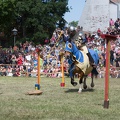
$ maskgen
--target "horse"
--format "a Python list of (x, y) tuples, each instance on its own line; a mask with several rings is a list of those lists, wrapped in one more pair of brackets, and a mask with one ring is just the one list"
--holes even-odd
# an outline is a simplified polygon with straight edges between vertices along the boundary
[[(83, 84), (83, 88), (86, 89), (87, 89), (86, 80), (87, 76), (91, 73), (91, 86), (93, 89), (94, 85), (93, 78), (94, 74), (96, 76), (98, 74), (96, 68), (97, 67), (92, 66), (90, 63), (89, 59), (87, 55), (84, 51), (79, 50), (76, 46), (75, 43), (67, 41), (65, 44), (65, 55), (68, 59), (69, 57), (68, 62), (70, 66), (69, 69), (69, 75), (71, 79), (71, 84), (74, 86), (78, 85), (76, 84), (78, 83), (74, 81), (74, 77), (76, 73), (78, 73), (80, 78), (79, 77), (79, 82), (80, 86), (78, 92), (81, 93), (82, 91), (82, 82)], [(97, 66), (99, 62), (99, 58), (97, 52), (93, 51), (95, 50), (90, 49), (88, 50), (91, 54), (91, 55), (93, 58), (95, 62), (96, 66)]]

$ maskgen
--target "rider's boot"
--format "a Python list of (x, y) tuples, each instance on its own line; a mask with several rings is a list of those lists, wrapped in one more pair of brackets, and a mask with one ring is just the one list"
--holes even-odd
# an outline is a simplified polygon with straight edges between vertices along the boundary
[(94, 62), (94, 60), (89, 52), (88, 51), (87, 55), (89, 59), (90, 63), (91, 66), (95, 67), (96, 66)]

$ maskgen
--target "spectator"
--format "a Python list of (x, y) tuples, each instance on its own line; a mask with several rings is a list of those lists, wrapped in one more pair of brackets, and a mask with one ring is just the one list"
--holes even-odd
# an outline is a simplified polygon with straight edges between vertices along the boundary
[(19, 54), (18, 58), (16, 59), (17, 63), (18, 66), (19, 64), (19, 66), (23, 64), (24, 60), (24, 56), (23, 58), (22, 54)]
[(113, 19), (111, 18), (109, 22), (111, 28), (113, 29), (114, 28), (114, 24), (115, 24)]
[(114, 50), (111, 49), (110, 52), (110, 64), (113, 65), (114, 57)]
[(118, 69), (119, 71), (120, 69), (120, 54), (118, 52), (116, 55), (115, 63), (116, 61), (116, 66)]
[(13, 75), (12, 70), (12, 66), (8, 66), (7, 71), (7, 76), (11, 76), (12, 78)]
[(98, 37), (99, 36), (101, 35), (101, 31), (100, 28), (98, 28), (97, 33)]

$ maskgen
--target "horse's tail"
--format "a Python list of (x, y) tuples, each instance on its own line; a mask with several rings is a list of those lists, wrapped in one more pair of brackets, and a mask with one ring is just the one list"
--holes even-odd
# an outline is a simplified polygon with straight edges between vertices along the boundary
[(95, 66), (94, 68), (93, 66), (93, 70), (91, 72), (92, 76), (96, 76), (97, 77), (99, 73), (98, 72)]

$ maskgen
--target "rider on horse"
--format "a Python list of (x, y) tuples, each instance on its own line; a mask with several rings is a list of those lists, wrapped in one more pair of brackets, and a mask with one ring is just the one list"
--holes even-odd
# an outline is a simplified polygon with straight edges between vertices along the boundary
[[(84, 78), (84, 89), (88, 88), (86, 86), (86, 76), (91, 73), (92, 73), (91, 76), (92, 80), (91, 85), (91, 87), (94, 87), (93, 80), (93, 76), (95, 75), (95, 71), (93, 74), (93, 69), (97, 69), (95, 68), (90, 64), (89, 55), (89, 54), (93, 54), (91, 56), (93, 57), (94, 61), (91, 60), (91, 63), (95, 63), (97, 67), (99, 58), (97, 55), (97, 51), (96, 53), (95, 51), (90, 49), (90, 50), (87, 48), (84, 42), (81, 45), (78, 39), (76, 39), (80, 37), (79, 32), (80, 34), (80, 29), (74, 29), (74, 27), (70, 27), (67, 31), (68, 34), (67, 37), (64, 35), (64, 31), (61, 32), (63, 32), (62, 35), (62, 40), (61, 38), (58, 42), (58, 45), (64, 41), (65, 43), (65, 52), (62, 52), (59, 54), (61, 57), (62, 53), (68, 57), (69, 69), (69, 75), (71, 79), (71, 84), (74, 86), (78, 85), (76, 84), (78, 83), (74, 81), (74, 76), (77, 72), (78, 73), (80, 78), (79, 83), (81, 85), (83, 83), (82, 81)], [(80, 48), (83, 49), (84, 47), (84, 50), (77, 49), (82, 45), (84, 45)], [(77, 46), (75, 43), (77, 40), (79, 44)], [(81, 87), (79, 89), (79, 91), (81, 91)], [(85, 51), (86, 49), (86, 53)]]
[[(99, 58), (96, 52), (96, 55), (95, 52), (92, 50), (87, 48), (86, 43), (85, 37), (83, 37), (82, 28), (79, 27), (79, 25), (77, 29), (75, 29), (75, 28), (71, 26), (71, 28), (70, 26), (68, 30), (67, 28), (68, 36), (66, 36), (68, 37), (64, 36), (64, 31), (62, 35), (63, 37), (63, 41), (65, 42), (69, 41), (69, 42), (73, 41), (72, 42), (76, 43), (77, 48), (82, 51), (85, 52), (89, 59), (90, 63), (90, 64), (93, 68), (96, 67), (97, 63), (98, 65), (98, 60)], [(69, 66), (70, 64), (69, 70), (69, 72), (71, 68), (72, 69), (74, 65), (74, 62), (72, 62), (76, 59), (74, 57), (70, 57), (68, 60)]]
[(84, 51), (87, 55), (89, 59), (91, 65), (94, 67), (95, 65), (94, 59), (92, 58), (91, 53), (90, 54), (88, 47), (87, 49), (86, 43), (86, 41), (87, 43), (86, 38), (83, 37), (83, 33), (81, 32), (80, 32), (77, 39), (75, 40), (76, 46), (77, 46), (79, 50)]
[(93, 57), (91, 55), (91, 50), (88, 49), (86, 45), (86, 40), (85, 39), (87, 38), (83, 37), (82, 26), (80, 29), (79, 25), (75, 31), (75, 28), (71, 26), (71, 28), (70, 26), (68, 30), (67, 28), (68, 36), (67, 37), (65, 36), (63, 31), (62, 30), (63, 34), (62, 32), (63, 40), (64, 42), (68, 41), (71, 42), (71, 41), (75, 42), (75, 43), (79, 50), (84, 51), (87, 55), (89, 59), (90, 63), (93, 67), (97, 65), (96, 64)]

